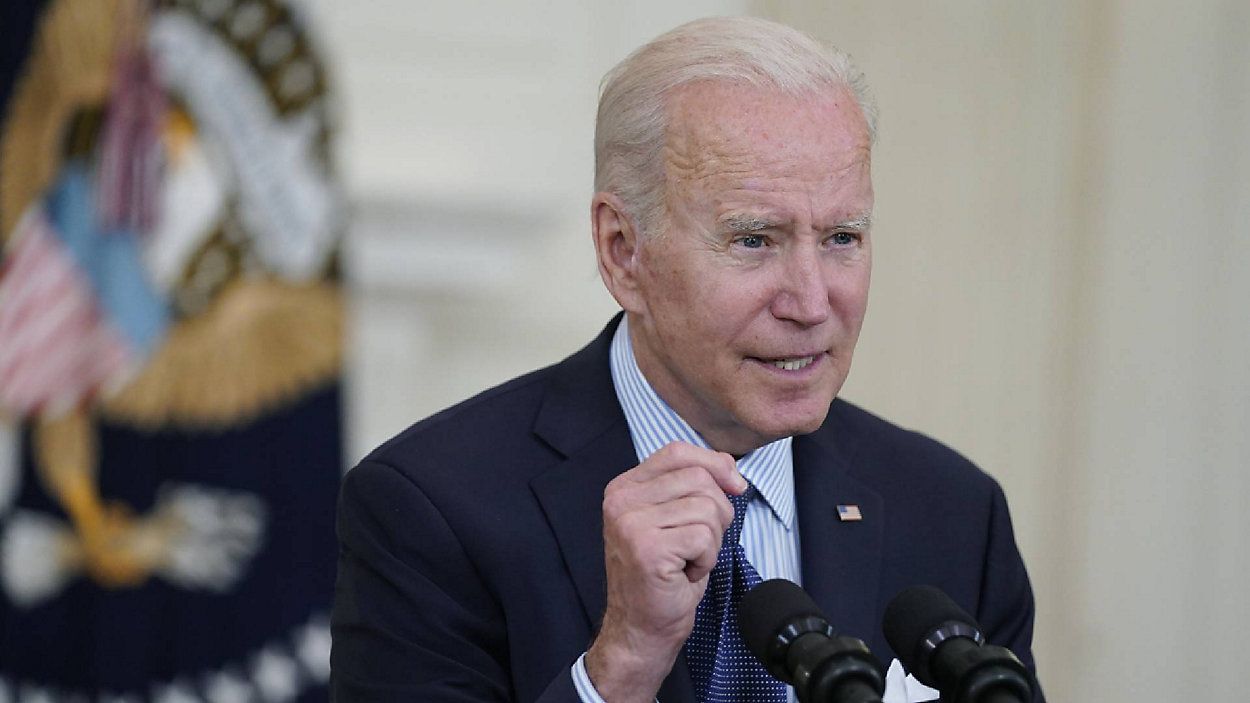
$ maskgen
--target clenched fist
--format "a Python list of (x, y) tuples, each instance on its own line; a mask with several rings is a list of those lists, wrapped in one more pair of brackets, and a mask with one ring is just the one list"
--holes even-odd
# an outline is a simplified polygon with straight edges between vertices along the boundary
[(724, 532), (733, 520), (733, 509), (725, 494), (741, 494), (748, 486), (730, 455), (676, 441), (663, 447), (640, 465), (616, 477), (606, 488), (603, 506), (607, 604), (600, 632), (586, 657), (587, 672), (602, 697), (609, 702), (652, 701), (692, 629), (697, 606), (706, 588), (708, 576), (715, 564)]

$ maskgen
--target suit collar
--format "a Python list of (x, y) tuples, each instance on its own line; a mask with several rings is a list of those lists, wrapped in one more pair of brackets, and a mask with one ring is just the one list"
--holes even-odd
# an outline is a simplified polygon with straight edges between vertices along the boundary
[(613, 334), (622, 317), (622, 313), (615, 316), (592, 342), (554, 367), (533, 428), (536, 435), (566, 457), (577, 455), (605, 432), (625, 423), (625, 419), (614, 391), (608, 361), (608, 351)]

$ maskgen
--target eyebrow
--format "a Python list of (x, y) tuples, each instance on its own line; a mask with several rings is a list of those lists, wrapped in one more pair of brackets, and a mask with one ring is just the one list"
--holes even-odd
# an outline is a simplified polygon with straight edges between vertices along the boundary
[[(741, 214), (731, 214), (722, 220), (723, 224), (730, 230), (737, 233), (751, 233), (779, 227), (782, 223), (778, 220), (764, 216)], [(847, 229), (866, 230), (871, 227), (872, 217), (871, 213), (864, 213), (852, 219), (834, 224), (828, 229)]]
[(757, 232), (777, 227), (781, 224), (778, 221), (770, 218), (753, 215), (737, 214), (731, 214), (722, 220), (726, 227), (730, 230), (737, 233), (748, 233)]
[(865, 230), (871, 228), (872, 218), (871, 213), (864, 213), (853, 219), (839, 223), (834, 225), (833, 229), (842, 229), (840, 228)]

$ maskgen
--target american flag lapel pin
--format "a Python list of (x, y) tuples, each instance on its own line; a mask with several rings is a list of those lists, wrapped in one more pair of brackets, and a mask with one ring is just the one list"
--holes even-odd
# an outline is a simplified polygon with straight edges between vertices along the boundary
[(847, 522), (862, 521), (862, 515), (858, 505), (850, 504), (839, 504), (837, 507), (838, 516), (840, 521)]

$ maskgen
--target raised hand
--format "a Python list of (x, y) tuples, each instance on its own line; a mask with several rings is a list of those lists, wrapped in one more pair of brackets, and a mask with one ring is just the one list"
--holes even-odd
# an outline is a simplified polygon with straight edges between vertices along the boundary
[(610, 702), (652, 701), (692, 628), (696, 608), (706, 588), (708, 575), (714, 566), (724, 532), (733, 519), (733, 509), (725, 493), (740, 494), (748, 488), (732, 456), (677, 441), (662, 448), (637, 467), (616, 477), (605, 490), (603, 509), (607, 604), (600, 632), (586, 658), (587, 671), (598, 692)]

